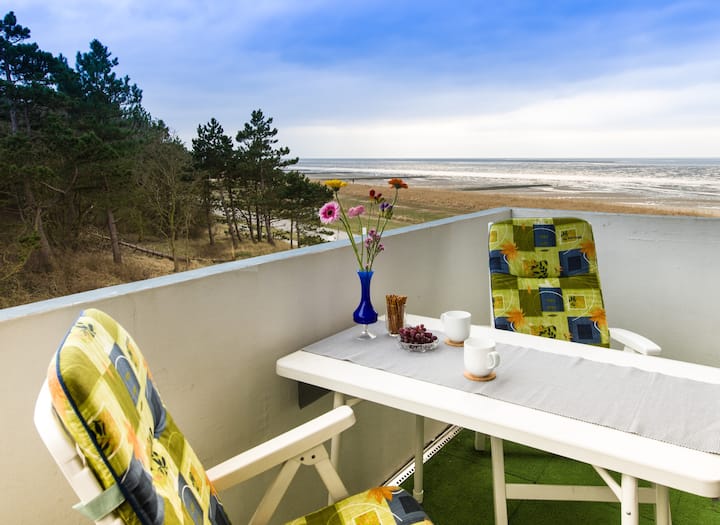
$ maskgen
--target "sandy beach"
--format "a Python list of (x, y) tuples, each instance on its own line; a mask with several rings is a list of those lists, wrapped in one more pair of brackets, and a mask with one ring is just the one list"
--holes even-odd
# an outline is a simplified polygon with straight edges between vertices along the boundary
[[(409, 188), (401, 190), (399, 205), (432, 211), (446, 210), (452, 214), (458, 214), (505, 206), (513, 207), (592, 211), (599, 212), (694, 216), (699, 217), (720, 217), (720, 202), (716, 199), (703, 200), (684, 198), (663, 198), (645, 202), (642, 197), (628, 194), (591, 192), (558, 192), (536, 187), (515, 187), (511, 189), (445, 189), (429, 187), (413, 187), (412, 180), (408, 180)], [(373, 185), (357, 183), (351, 183), (341, 190), (341, 194), (361, 198), (366, 196), (371, 187), (384, 192), (382, 184)]]

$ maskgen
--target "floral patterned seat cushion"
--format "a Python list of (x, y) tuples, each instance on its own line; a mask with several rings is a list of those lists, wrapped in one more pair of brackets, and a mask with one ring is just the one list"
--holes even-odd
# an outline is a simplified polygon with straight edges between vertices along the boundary
[(104, 488), (118, 484), (125, 498), (116, 513), (128, 524), (157, 525), (161, 524), (224, 525), (230, 523), (199, 460), (165, 408), (155, 387), (145, 360), (130, 335), (108, 315), (98, 310), (89, 309), (81, 314), (56, 353), (48, 372), (48, 379), (54, 408)]
[[(130, 335), (112, 318), (100, 310), (88, 309), (79, 316), (56, 353), (48, 371), (48, 381), (54, 409), (105, 489), (117, 483), (126, 499), (116, 511), (126, 524), (159, 525), (230, 525), (229, 520), (202, 465), (167, 411), (154, 385), (146, 361)], [(421, 507), (408, 493), (395, 487), (381, 487), (353, 496), (292, 522), (293, 525), (315, 524), (390, 525), (431, 524)]]
[(306, 516), (290, 522), (286, 525), (406, 525), (418, 524), (433, 525), (417, 501), (405, 491), (397, 487), (378, 487), (350, 497)]
[(606, 347), (609, 347), (609, 336), (597, 267), (595, 246), (591, 225), (584, 220), (573, 218), (519, 218), (497, 222), (491, 225), (489, 233), (489, 245), (493, 317), (496, 328)]

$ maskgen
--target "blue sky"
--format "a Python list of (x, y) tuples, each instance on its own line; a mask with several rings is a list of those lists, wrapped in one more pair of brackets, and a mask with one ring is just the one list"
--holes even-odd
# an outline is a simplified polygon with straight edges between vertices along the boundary
[(189, 145), (197, 127), (215, 117), (232, 137), (258, 107), (273, 118), (282, 144), (301, 157), (586, 157), (720, 156), (720, 1), (494, 0), (216, 0), (16, 0), (2, 11), (14, 10), (20, 24), (31, 28), (31, 37), (43, 50), (66, 55), (73, 66), (76, 52), (88, 50), (91, 39), (98, 38), (120, 61), (117, 70), (143, 89), (144, 104), (154, 117), (162, 119)]

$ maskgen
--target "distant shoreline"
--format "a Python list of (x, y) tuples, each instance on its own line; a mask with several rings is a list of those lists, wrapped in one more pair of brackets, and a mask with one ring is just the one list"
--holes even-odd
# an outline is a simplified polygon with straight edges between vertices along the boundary
[(534, 188), (552, 188), (552, 185), (548, 184), (523, 184), (521, 185), (504, 185), (482, 186), (483, 187), (477, 186), (459, 187), (455, 189), (459, 191), (487, 191), (510, 190), (518, 190)]
[[(298, 169), (314, 179), (340, 178), (352, 184), (382, 187), (390, 177), (402, 177), (412, 188), (439, 191), (454, 191), (454, 197), (440, 198), (453, 212), (470, 206), (476, 209), (501, 206), (599, 210), (622, 213), (667, 214), (714, 217), (720, 216), (720, 158), (567, 158), (425, 159), (305, 159), (298, 164)], [(467, 204), (454, 206), (461, 193)]]
[[(417, 208), (442, 209), (453, 215), (500, 207), (539, 208), (553, 210), (574, 210), (590, 212), (596, 212), (703, 217), (720, 217), (720, 202), (712, 199), (705, 200), (688, 198), (672, 197), (647, 199), (640, 195), (618, 192), (601, 192), (547, 191), (550, 185), (516, 185), (500, 188), (455, 188), (423, 186), (414, 186), (409, 184), (410, 188), (401, 190), (398, 205)], [(376, 184), (352, 183), (343, 188), (340, 193), (357, 198), (364, 198), (371, 188), (379, 189), (386, 186), (386, 179), (379, 180), (375, 177)], [(327, 173), (322, 180), (337, 178), (334, 174)], [(411, 177), (402, 177), (410, 181)]]

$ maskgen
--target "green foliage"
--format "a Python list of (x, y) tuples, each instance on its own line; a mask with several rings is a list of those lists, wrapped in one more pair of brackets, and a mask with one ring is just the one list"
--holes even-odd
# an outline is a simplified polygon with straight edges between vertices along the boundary
[(244, 128), (237, 133), (236, 140), (239, 144), (237, 154), (240, 177), (244, 192), (249, 198), (249, 204), (255, 208), (247, 210), (250, 215), (254, 213), (257, 241), (262, 240), (263, 227), (267, 241), (273, 243), (271, 224), (272, 218), (280, 213), (282, 206), (284, 179), (286, 175), (283, 169), (298, 162), (298, 158), (285, 158), (291, 151), (286, 147), (275, 147), (278, 141), (275, 137), (279, 131), (272, 126), (273, 118), (264, 116), (262, 109), (252, 111), (250, 122), (245, 123)]
[[(197, 131), (198, 137), (192, 140), (193, 151), (192, 156), (196, 170), (195, 175), (200, 191), (200, 205), (203, 215), (203, 221), (206, 226), (210, 243), (214, 244), (215, 209), (217, 205), (222, 205), (215, 196), (215, 187), (217, 183), (226, 183), (229, 171), (234, 164), (234, 155), (231, 137), (225, 135), (222, 127), (216, 119), (212, 118), (208, 124), (198, 126)], [(232, 222), (228, 206), (222, 206), (226, 213), (226, 222), (229, 226)], [(231, 235), (233, 242), (237, 242), (238, 236), (233, 228)]]
[(0, 20), (0, 225), (6, 234), (0, 236), (3, 245), (2, 266), (8, 269), (0, 278), (9, 279), (16, 272), (36, 268), (52, 268), (55, 251), (75, 248), (88, 231), (98, 232), (106, 228), (114, 244), (119, 245), (119, 234), (163, 236), (177, 261), (176, 240), (204, 228), (212, 244), (216, 221), (225, 222), (235, 244), (248, 239), (273, 243), (275, 233), (306, 244), (318, 241), (316, 208), (330, 197), (329, 190), (290, 168), (299, 160), (289, 156), (289, 148), (279, 145), (273, 119), (257, 109), (233, 140), (215, 118), (198, 127), (189, 152), (160, 119), (155, 121), (142, 105), (142, 90), (125, 75), (118, 74), (119, 60), (97, 39), (92, 40), (87, 51), (77, 52), (73, 67), (63, 55), (53, 56), (30, 41), (31, 30), (19, 24), (12, 10)]

